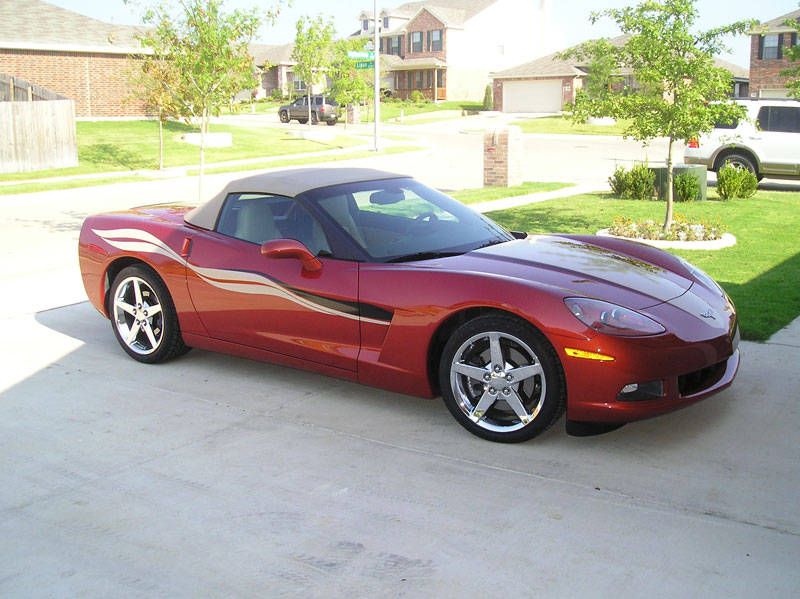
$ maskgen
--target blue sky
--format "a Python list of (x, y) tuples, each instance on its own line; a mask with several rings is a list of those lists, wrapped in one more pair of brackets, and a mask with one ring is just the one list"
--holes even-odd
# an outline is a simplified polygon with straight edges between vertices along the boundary
[[(357, 17), (361, 10), (372, 10), (375, 0), (294, 0), (292, 7), (282, 6), (276, 25), (262, 28), (259, 42), (277, 44), (291, 42), (294, 38), (296, 22), (301, 15), (315, 16), (321, 13), (333, 17), (339, 35), (346, 35), (358, 29)], [(590, 12), (607, 8), (619, 8), (635, 4), (636, 0), (552, 0), (552, 14), (554, 25), (562, 34), (564, 48), (588, 39), (599, 37), (612, 37), (618, 34), (616, 28), (606, 20), (593, 26), (589, 23)], [(754, 2), (750, 0), (698, 0), (697, 7), (700, 14), (700, 28), (705, 29), (725, 25), (740, 19), (750, 18), (766, 21), (773, 19), (798, 8), (798, 0), (769, 0), (765, 2)], [(139, 24), (138, 12), (121, 0), (47, 0), (54, 4), (97, 19), (118, 24)], [(728, 41), (733, 53), (723, 58), (744, 67), (749, 67), (749, 38), (744, 37)], [(225, 7), (230, 8), (268, 7), (273, 0), (226, 0)], [(379, 8), (400, 5), (405, 0), (379, 1)], [(335, 16), (331, 11), (332, 6), (337, 10)]]

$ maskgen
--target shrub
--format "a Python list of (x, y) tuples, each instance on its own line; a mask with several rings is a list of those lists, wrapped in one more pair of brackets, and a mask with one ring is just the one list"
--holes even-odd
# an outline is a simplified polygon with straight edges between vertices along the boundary
[(623, 165), (616, 165), (613, 175), (608, 180), (613, 193), (620, 197), (624, 197), (630, 185), (629, 181), (630, 175)]
[(758, 185), (758, 181), (755, 175), (744, 168), (729, 165), (725, 165), (718, 171), (717, 178), (717, 192), (721, 199), (726, 200), (733, 198), (748, 198), (754, 195), (757, 190)]
[(677, 176), (674, 183), (675, 199), (680, 202), (688, 202), (695, 201), (698, 197), (700, 189), (700, 184), (696, 175), (689, 170)]
[(648, 200), (654, 195), (655, 172), (650, 169), (646, 163), (641, 163), (633, 166), (630, 172), (629, 188), (628, 193), (630, 198), (642, 200)]
[(617, 165), (613, 174), (609, 179), (609, 183), (615, 194), (622, 198), (631, 199), (649, 200), (653, 196), (655, 179), (655, 173), (648, 167), (647, 163), (641, 163), (633, 166), (630, 171), (626, 171), (625, 166)]
[(493, 101), (492, 88), (490, 84), (487, 84), (485, 90), (482, 109), (488, 111), (493, 109)]
[(424, 97), (422, 93), (418, 90), (413, 90), (409, 95), (409, 100), (413, 103), (421, 103), (424, 99)]

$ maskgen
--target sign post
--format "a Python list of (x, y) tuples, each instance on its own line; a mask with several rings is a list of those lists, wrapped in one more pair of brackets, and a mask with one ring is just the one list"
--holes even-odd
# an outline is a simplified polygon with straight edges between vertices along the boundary
[(377, 154), (379, 150), (379, 132), (380, 110), (380, 64), (379, 57), (380, 53), (379, 20), (379, 0), (374, 0), (374, 12), (373, 16), (374, 34), (374, 128), (374, 150)]

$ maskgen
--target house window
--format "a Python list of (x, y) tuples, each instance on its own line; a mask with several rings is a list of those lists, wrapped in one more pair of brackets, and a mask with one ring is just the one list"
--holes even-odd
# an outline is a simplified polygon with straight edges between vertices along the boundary
[(367, 31), (369, 28), (369, 19), (363, 19), (362, 22), (362, 30)]
[(418, 89), (423, 89), (423, 71), (416, 71), (416, 86), (414, 86)]
[(434, 30), (429, 32), (429, 51), (441, 51), (443, 48), (442, 34), (442, 30)]
[(763, 36), (763, 46), (762, 59), (765, 60), (776, 59), (780, 58), (779, 43), (779, 38), (782, 37), (778, 34), (772, 34)]
[(413, 32), (408, 34), (409, 46), (409, 52), (423, 52), (423, 39), (422, 32)]
[(389, 29), (389, 17), (385, 16), (383, 18), (383, 28), (385, 29)]
[(400, 50), (401, 38), (398, 36), (394, 36), (396, 37), (389, 38), (390, 46), (387, 53), (395, 55), (400, 56)]
[(444, 70), (437, 70), (436, 73), (437, 87), (442, 88), (444, 87)]
[(293, 83), (293, 87), (295, 91), (305, 91), (306, 89), (306, 85), (305, 81), (299, 79), (295, 79)]
[(426, 88), (429, 89), (432, 87), (431, 84), (431, 71), (429, 70), (427, 71), (426, 72)]

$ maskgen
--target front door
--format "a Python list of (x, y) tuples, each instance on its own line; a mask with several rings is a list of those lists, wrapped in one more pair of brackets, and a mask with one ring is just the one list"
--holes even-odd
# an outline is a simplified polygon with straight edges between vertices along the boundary
[[(355, 372), (360, 342), (357, 301), (358, 285), (358, 263), (328, 257), (327, 242), (318, 224), (294, 199), (260, 194), (233, 194), (227, 200), (215, 232), (201, 232), (193, 237), (188, 263), (188, 287), (198, 316), (212, 338), (270, 351)], [(320, 271), (308, 272), (296, 258), (269, 258), (261, 255), (261, 243), (277, 238), (292, 238), (304, 243), (324, 264)]]

